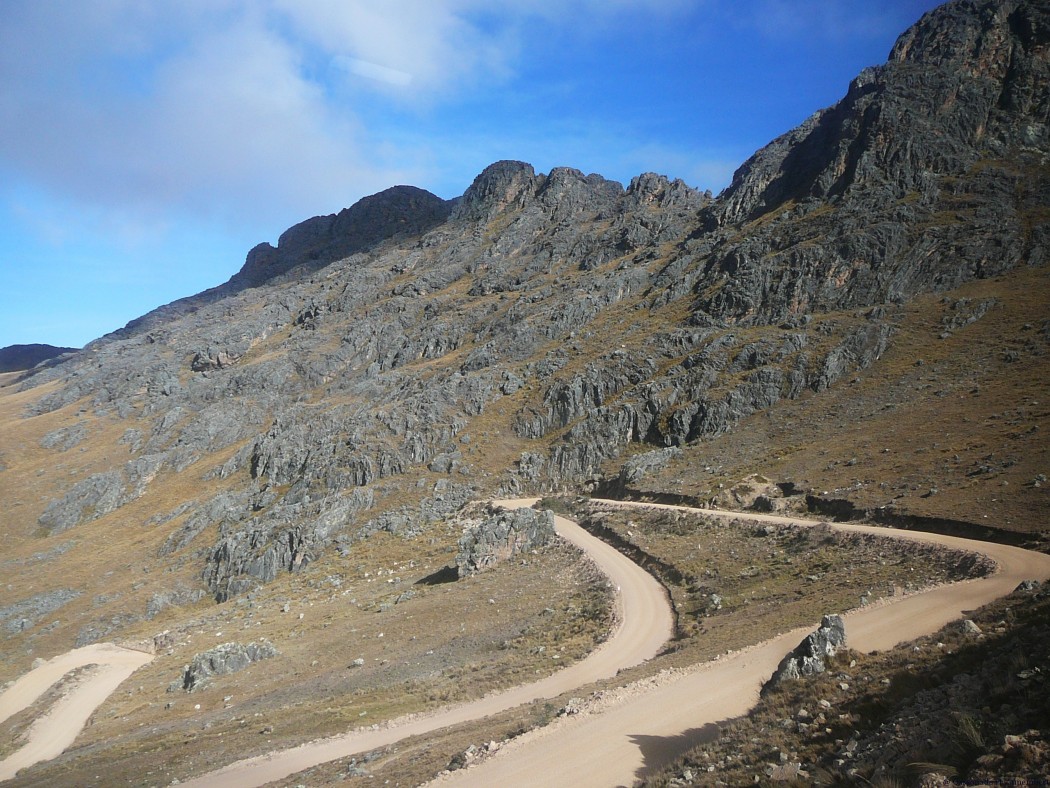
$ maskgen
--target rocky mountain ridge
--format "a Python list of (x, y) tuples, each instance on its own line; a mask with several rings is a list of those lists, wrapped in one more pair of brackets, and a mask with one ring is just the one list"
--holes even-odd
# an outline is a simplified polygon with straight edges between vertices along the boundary
[(31, 369), (41, 363), (59, 359), (66, 354), (77, 352), (78, 348), (58, 347), (46, 344), (17, 344), (0, 348), (0, 373), (19, 372)]
[[(376, 533), (416, 534), (478, 496), (589, 487), (619, 474), (627, 454), (634, 468), (659, 461), (667, 451), (730, 431), (742, 419), (808, 393), (819, 393), (877, 361), (894, 340), (902, 304), (924, 293), (1046, 262), (1050, 196), (1050, 14), (1044, 4), (1017, 0), (958, 0), (932, 12), (901, 37), (885, 65), (860, 74), (842, 100), (754, 155), (717, 199), (660, 175), (642, 174), (627, 186), (565, 167), (541, 175), (525, 162), (501, 161), (485, 169), (459, 200), (448, 202), (415, 187), (397, 186), (334, 215), (309, 219), (250, 251), (242, 270), (222, 286), (161, 308), (86, 347), (85, 353), (24, 379), (22, 390), (40, 390), (24, 414), (31, 419), (75, 404), (93, 420), (122, 425), (110, 468), (62, 484), (62, 492), (38, 514), (38, 524), (52, 536), (119, 512), (160, 486), (194, 490), (149, 521), (165, 534), (157, 557), (192, 570), (217, 600), (228, 600)], [(46, 436), (55, 451), (68, 451), (92, 431)]]

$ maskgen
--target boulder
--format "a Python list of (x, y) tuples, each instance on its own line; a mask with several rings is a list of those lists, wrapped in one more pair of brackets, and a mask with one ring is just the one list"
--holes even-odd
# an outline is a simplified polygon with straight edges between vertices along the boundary
[(819, 628), (808, 636), (781, 661), (773, 675), (763, 688), (763, 694), (779, 686), (782, 682), (822, 673), (826, 668), (826, 659), (836, 654), (846, 643), (846, 636), (843, 619), (838, 615), (824, 615)]
[(186, 691), (193, 691), (200, 688), (213, 676), (230, 674), (242, 670), (255, 662), (276, 656), (280, 653), (268, 640), (262, 639), (246, 644), (231, 642), (225, 643), (207, 651), (197, 654), (184, 670), (182, 686)]
[(619, 475), (619, 481), (624, 486), (638, 483), (647, 475), (664, 468), (671, 460), (681, 456), (682, 452), (679, 447), (669, 447), (643, 453), (632, 457), (625, 462), (621, 468)]
[(529, 509), (493, 510), (486, 519), (467, 530), (459, 542), (459, 552), (456, 557), (456, 565), (460, 578), (486, 570), (520, 553), (527, 552), (551, 543), (555, 536), (553, 513), (549, 511), (539, 511)]

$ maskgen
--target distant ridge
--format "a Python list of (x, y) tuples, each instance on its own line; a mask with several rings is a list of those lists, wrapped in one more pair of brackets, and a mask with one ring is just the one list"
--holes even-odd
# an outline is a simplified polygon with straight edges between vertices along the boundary
[(78, 352), (78, 348), (60, 347), (53, 346), (46, 344), (18, 344), (0, 348), (0, 373), (28, 370), (40, 363), (68, 353)]
[(241, 269), (223, 284), (161, 306), (138, 318), (107, 336), (117, 338), (133, 336), (240, 292), (274, 282), (295, 268), (302, 272), (318, 270), (333, 262), (373, 248), (386, 241), (418, 236), (446, 221), (457, 200), (446, 201), (427, 191), (413, 186), (399, 185), (363, 198), (336, 214), (312, 217), (289, 228), (281, 234), (276, 247), (267, 242), (260, 243), (250, 250)]

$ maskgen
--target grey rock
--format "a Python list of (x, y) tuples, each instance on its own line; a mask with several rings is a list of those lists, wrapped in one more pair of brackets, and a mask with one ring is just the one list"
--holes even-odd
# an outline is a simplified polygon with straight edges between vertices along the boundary
[(64, 452), (76, 446), (86, 437), (87, 431), (84, 422), (79, 422), (68, 427), (59, 428), (46, 434), (41, 441), (41, 447), (48, 449), (54, 449)]
[(945, 299), (941, 302), (947, 306), (946, 314), (942, 318), (941, 323), (944, 330), (940, 338), (946, 338), (956, 331), (969, 325), (981, 319), (997, 303), (995, 298), (973, 300), (964, 298), (952, 300)]
[[(22, 391), (41, 389), (25, 416), (45, 414), (77, 402), (100, 416), (130, 420), (120, 444), (123, 463), (62, 490), (39, 521), (54, 534), (126, 505), (163, 473), (192, 474), (223, 485), (228, 500), (199, 502), (173, 516), (162, 554), (200, 562), (201, 577), (218, 600), (307, 565), (333, 546), (344, 553), (375, 531), (414, 535), (454, 511), (468, 490), (535, 492), (597, 482), (625, 467), (622, 453), (660, 452), (733, 430), (741, 420), (787, 399), (832, 388), (875, 361), (892, 345), (908, 299), (1045, 260), (1048, 231), (1036, 220), (1050, 200), (1044, 162), (1048, 152), (1047, 14), (1041, 5), (1013, 0), (982, 1), (938, 8), (901, 37), (888, 64), (862, 73), (839, 102), (755, 154), (715, 200), (663, 175), (643, 174), (627, 186), (565, 167), (543, 174), (523, 162), (498, 162), (481, 173), (459, 201), (445, 201), (412, 187), (395, 187), (333, 215), (310, 218), (250, 252), (241, 271), (224, 285), (155, 310), (55, 365), (39, 367), (17, 384)], [(492, 445), (490, 413), (512, 416), (515, 462), (481, 470), (473, 450)], [(432, 470), (469, 483), (445, 488), (416, 506), (391, 505)], [(995, 304), (946, 302), (944, 331), (959, 331)], [(189, 552), (210, 525), (220, 530), (215, 543)], [(71, 431), (47, 437), (58, 449), (76, 439)], [(625, 477), (651, 471), (626, 466)]]
[(827, 658), (835, 655), (839, 649), (846, 645), (846, 637), (844, 623), (840, 615), (824, 615), (819, 628), (808, 636), (780, 662), (772, 677), (764, 686), (762, 692), (766, 693), (784, 682), (824, 672)]
[(673, 459), (681, 455), (682, 451), (677, 447), (669, 447), (653, 450), (630, 458), (621, 468), (619, 475), (621, 484), (628, 485), (637, 483), (647, 475), (663, 468)]
[(84, 625), (79, 629), (75, 644), (79, 648), (110, 637), (121, 630), (142, 620), (141, 616), (129, 613), (120, 613), (115, 615), (92, 621)]
[(39, 524), (45, 527), (53, 535), (64, 531), (80, 523), (95, 520), (114, 511), (125, 504), (142, 496), (151, 482), (155, 479), (165, 459), (163, 455), (144, 455), (126, 463), (122, 470), (113, 470), (95, 474), (74, 485), (67, 493), (51, 502), (38, 519)]
[(783, 492), (779, 487), (768, 479), (756, 474), (751, 474), (739, 482), (721, 491), (713, 498), (712, 503), (718, 508), (743, 509), (749, 509), (757, 511), (772, 511), (776, 506), (775, 502), (783, 497)]
[(555, 537), (554, 520), (551, 512), (526, 509), (491, 511), (482, 522), (473, 525), (465, 532), (459, 543), (459, 552), (456, 557), (457, 572), (461, 578), (484, 571), (518, 554), (542, 547), (552, 542)]
[(164, 610), (173, 606), (181, 606), (195, 604), (205, 597), (206, 593), (203, 589), (193, 589), (181, 587), (171, 590), (160, 591), (153, 593), (147, 603), (146, 612), (146, 619), (151, 620)]
[(423, 499), (417, 507), (403, 507), (385, 512), (367, 522), (356, 531), (355, 538), (360, 539), (381, 531), (401, 536), (408, 537), (419, 535), (427, 526), (443, 520), (459, 510), (476, 496), (476, 490), (473, 486), (459, 484), (443, 479), (434, 486), (433, 495)]
[(43, 526), (52, 534), (60, 533), (80, 523), (85, 519), (95, 519), (113, 511), (120, 506), (126, 492), (125, 481), (122, 473), (118, 471), (109, 471), (102, 473), (94, 474), (76, 485), (64, 496), (51, 502), (37, 520)]
[(568, 381), (554, 383), (545, 393), (542, 411), (521, 414), (515, 429), (521, 437), (532, 438), (542, 437), (553, 429), (564, 428), (583, 416), (598, 410), (614, 395), (651, 377), (655, 370), (652, 364), (639, 363), (624, 354), (613, 354), (603, 360), (602, 364), (590, 365), (585, 372), (576, 375)]
[(33, 627), (42, 618), (59, 609), (80, 596), (81, 592), (66, 588), (38, 594), (18, 602), (0, 608), (0, 622), (5, 633), (9, 636), (21, 633)]
[[(240, 508), (238, 496), (220, 495), (201, 510), (169, 538), (173, 550), (214, 521), (212, 517), (220, 518), (220, 539), (207, 553), (202, 578), (218, 601), (226, 601), (262, 583), (269, 583), (282, 571), (296, 572), (308, 566), (328, 545), (336, 535), (350, 527), (359, 515), (374, 504), (373, 492), (369, 489), (352, 489), (347, 493), (318, 500), (296, 500), (291, 492), (278, 504), (271, 493), (262, 490), (254, 500), (248, 498), (249, 508)], [(264, 510), (255, 515), (256, 508)]]
[(276, 656), (280, 653), (268, 640), (262, 639), (246, 644), (231, 642), (225, 643), (207, 651), (195, 655), (191, 662), (184, 670), (181, 687), (188, 692), (200, 689), (214, 676), (225, 675), (243, 670), (253, 663)]
[(962, 634), (971, 635), (980, 635), (984, 633), (979, 626), (971, 619), (963, 619), (954, 623), (953, 628)]

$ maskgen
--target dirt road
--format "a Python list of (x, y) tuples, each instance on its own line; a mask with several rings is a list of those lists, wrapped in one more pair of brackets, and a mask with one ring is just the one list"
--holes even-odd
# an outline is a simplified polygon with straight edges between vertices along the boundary
[(97, 707), (133, 672), (153, 659), (151, 654), (110, 644), (94, 644), (65, 653), (48, 661), (21, 677), (0, 695), (0, 723), (31, 705), (51, 687), (71, 671), (80, 667), (94, 666), (88, 675), (84, 676), (52, 706), (48, 714), (37, 720), (28, 731), (28, 743), (0, 763), (0, 781), (14, 777), (19, 770), (41, 761), (56, 757), (71, 745)]
[[(617, 626), (608, 639), (585, 659), (540, 681), (495, 694), (433, 714), (392, 721), (388, 726), (354, 731), (344, 735), (314, 742), (265, 756), (242, 761), (182, 785), (198, 787), (221, 785), (225, 788), (262, 785), (324, 762), (386, 746), (403, 739), (494, 714), (537, 699), (554, 697), (582, 685), (615, 675), (618, 670), (638, 664), (654, 656), (672, 633), (673, 618), (666, 592), (654, 578), (612, 547), (589, 534), (571, 521), (556, 516), (554, 525), (560, 535), (586, 552), (617, 589)], [(495, 502), (507, 508), (530, 507), (537, 499), (515, 499)]]
[[(805, 627), (703, 666), (679, 678), (660, 683), (653, 691), (637, 696), (604, 713), (561, 724), (551, 735), (533, 737), (522, 747), (508, 747), (474, 768), (458, 771), (438, 782), (458, 786), (611, 786), (629, 784), (663, 767), (679, 753), (717, 735), (717, 722), (744, 714), (757, 702), (759, 690), (781, 660), (814, 627)], [(870, 533), (984, 553), (997, 562), (1000, 570), (990, 577), (943, 586), (887, 604), (859, 610), (844, 616), (850, 647), (863, 651), (882, 650), (930, 632), (976, 608), (1013, 591), (1023, 579), (1050, 579), (1050, 556), (1007, 546), (932, 534), (859, 525), (833, 524), (840, 531)], [(798, 518), (746, 514), (747, 518), (778, 523), (819, 524)], [(741, 513), (703, 510), (704, 514), (739, 519)], [(635, 506), (639, 505), (609, 501), (613, 505)], [(656, 508), (684, 508), (652, 505)]]
[[(743, 714), (757, 701), (759, 689), (780, 661), (813, 627), (803, 627), (757, 646), (653, 683), (642, 691), (626, 693), (623, 701), (600, 713), (571, 718), (510, 743), (487, 761), (439, 780), (458, 785), (606, 786), (627, 784), (658, 769), (682, 751), (717, 734), (717, 722)], [(653, 657), (671, 633), (672, 616), (665, 592), (653, 578), (614, 549), (564, 518), (556, 518), (558, 533), (588, 553), (617, 588), (618, 625), (608, 640), (586, 659), (546, 679), (428, 715), (406, 718), (375, 729), (366, 729), (241, 762), (183, 784), (187, 786), (259, 786), (331, 760), (384, 747), (402, 739), (490, 715), (536, 699), (556, 696)], [(866, 651), (885, 648), (932, 631), (972, 610), (1012, 591), (1024, 579), (1050, 580), (1050, 557), (1008, 546), (925, 533), (836, 523), (839, 530), (870, 533), (984, 553), (1000, 567), (991, 577), (953, 584), (848, 614), (845, 618), (851, 647)], [(99, 656), (86, 662), (73, 659), (82, 649), (60, 657), (22, 678), (0, 698), (0, 721), (28, 705), (62, 675), (79, 664), (113, 664)], [(58, 708), (34, 726), (33, 739), (38, 742), (63, 734), (39, 760), (52, 757), (70, 744), (104, 694), (88, 707), (85, 702), (69, 717)], [(816, 525), (819, 521), (747, 513), (748, 519)], [(535, 499), (496, 502), (511, 508), (531, 505)], [(742, 513), (702, 510), (706, 514), (735, 519)], [(111, 675), (111, 692), (135, 667), (118, 679)], [(106, 688), (93, 677), (88, 682), (101, 693)], [(22, 751), (0, 764), (5, 769)], [(15, 772), (0, 771), (0, 780)], [(613, 505), (642, 506), (610, 501)]]

